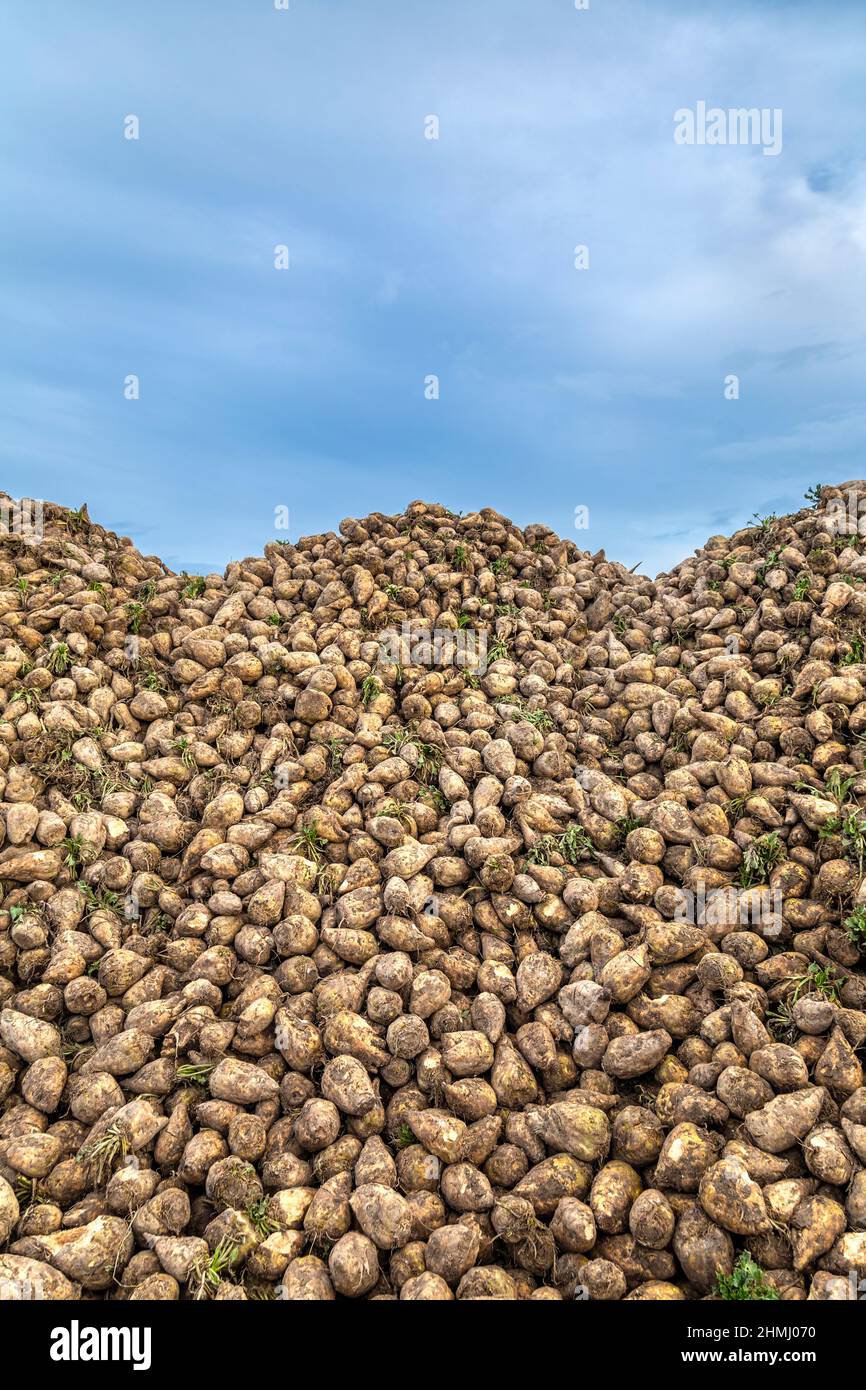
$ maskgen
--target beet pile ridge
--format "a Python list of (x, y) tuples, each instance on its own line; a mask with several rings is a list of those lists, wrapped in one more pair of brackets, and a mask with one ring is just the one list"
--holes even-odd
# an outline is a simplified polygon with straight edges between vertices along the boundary
[(854, 1299), (866, 1274), (866, 881), (866, 554), (858, 536), (839, 533), (832, 504), (857, 483), (824, 489), (809, 508), (720, 538), (655, 582), (533, 525), (522, 531), (490, 509), (462, 517), (419, 502), (230, 565), (224, 576), (180, 577), (79, 513), (47, 505), (41, 541), (0, 540), (0, 1296), (47, 1298), (699, 1299), (710, 1296)]

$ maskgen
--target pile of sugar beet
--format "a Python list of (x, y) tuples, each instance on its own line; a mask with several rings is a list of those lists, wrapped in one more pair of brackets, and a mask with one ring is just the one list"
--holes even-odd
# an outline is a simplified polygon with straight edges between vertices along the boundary
[[(217, 576), (178, 575), (78, 512), (46, 504), (41, 539), (4, 535), (0, 554), (0, 1298), (113, 1299), (695, 1300), (730, 1296), (847, 1301), (866, 1288), (866, 805), (866, 547), (834, 522), (833, 505), (858, 483), (820, 489), (797, 515), (757, 519), (654, 581), (533, 525), (521, 530), (490, 508), (462, 517), (432, 503), (340, 523), (339, 532), (272, 544)], [(470, 636), (487, 660), (465, 663)]]

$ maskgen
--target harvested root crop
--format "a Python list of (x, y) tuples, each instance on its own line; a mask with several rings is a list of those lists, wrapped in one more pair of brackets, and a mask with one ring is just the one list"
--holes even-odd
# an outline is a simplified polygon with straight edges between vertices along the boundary
[(654, 582), (535, 525), (522, 530), (489, 508), (463, 517), (418, 501), (400, 515), (344, 520), (336, 533), (277, 543), (208, 577), (177, 575), (79, 513), (46, 504), (42, 539), (0, 539), (0, 1289), (4, 1298), (152, 1300), (545, 1300), (854, 1299), (866, 1272), (866, 547), (839, 519), (852, 484), (822, 488), (802, 511), (721, 536)]

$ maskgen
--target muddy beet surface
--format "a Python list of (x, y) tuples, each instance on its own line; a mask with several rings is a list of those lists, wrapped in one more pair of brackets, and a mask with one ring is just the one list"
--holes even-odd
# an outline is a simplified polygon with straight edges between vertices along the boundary
[(340, 523), (340, 532), (279, 544), (207, 578), (179, 576), (79, 513), (46, 504), (42, 537), (0, 539), (0, 1296), (4, 1298), (217, 1299), (854, 1299), (866, 1274), (866, 808), (866, 546), (839, 523), (839, 503), (857, 483), (827, 489), (799, 513), (711, 539), (698, 554), (654, 581), (537, 526), (519, 529), (490, 508), (461, 518), (432, 503)]

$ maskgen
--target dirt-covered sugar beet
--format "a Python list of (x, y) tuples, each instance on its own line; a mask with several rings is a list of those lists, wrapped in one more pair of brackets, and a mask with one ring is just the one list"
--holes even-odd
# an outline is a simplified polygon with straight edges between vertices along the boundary
[(845, 519), (854, 482), (817, 490), (802, 511), (719, 537), (655, 581), (534, 525), (521, 530), (490, 508), (460, 517), (433, 503), (341, 522), (339, 532), (279, 543), (210, 576), (179, 575), (77, 512), (46, 504), (41, 535), (0, 537), (0, 1280), (4, 1298), (642, 1301), (716, 1298), (853, 1299), (866, 1272), (866, 547)]

